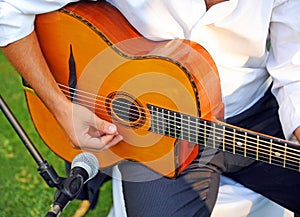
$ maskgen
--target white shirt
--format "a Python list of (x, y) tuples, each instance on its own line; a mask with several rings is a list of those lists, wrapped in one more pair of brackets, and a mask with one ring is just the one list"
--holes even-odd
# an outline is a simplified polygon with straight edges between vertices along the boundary
[[(213, 58), (217, 65), (221, 82), (222, 95), (225, 106), (225, 118), (238, 114), (250, 107), (263, 95), (271, 82), (270, 74), (273, 82), (273, 91), (280, 105), (279, 114), (286, 137), (290, 138), (296, 127), (300, 125), (300, 4), (300, 0), (231, 0), (214, 5), (207, 12), (204, 0), (108, 0), (122, 12), (133, 26), (145, 37), (154, 40), (185, 38), (197, 42), (206, 48)], [(29, 34), (33, 29), (34, 14), (42, 13), (54, 10), (72, 1), (62, 0), (0, 0), (0, 46), (3, 46)], [(271, 45), (271, 51), (267, 51), (267, 42), (269, 38)]]

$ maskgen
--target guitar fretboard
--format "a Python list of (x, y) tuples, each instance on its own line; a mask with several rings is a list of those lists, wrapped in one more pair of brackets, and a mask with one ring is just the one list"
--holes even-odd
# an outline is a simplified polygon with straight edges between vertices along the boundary
[(224, 124), (204, 120), (200, 118), (184, 114), (149, 104), (147, 106), (151, 114), (151, 127), (149, 131), (162, 135), (182, 140), (201, 145), (235, 154), (271, 164), (298, 171), (300, 171), (300, 146), (290, 142), (259, 134), (249, 131)]

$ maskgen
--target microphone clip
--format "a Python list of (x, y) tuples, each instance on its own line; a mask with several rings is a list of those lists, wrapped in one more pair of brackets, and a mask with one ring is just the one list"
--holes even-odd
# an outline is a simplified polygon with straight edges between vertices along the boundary
[[(74, 174), (76, 175), (72, 175), (67, 178), (64, 178), (61, 184), (61, 185), (56, 192), (56, 194), (60, 194), (61, 193), (65, 195), (69, 200), (72, 200), (76, 198), (79, 194), (83, 188), (85, 182), (84, 177), (80, 174)], [(55, 200), (57, 199), (55, 194)]]
[(58, 216), (62, 211), (68, 204), (71, 201), (77, 198), (83, 188), (85, 183), (88, 178), (88, 173), (83, 169), (79, 167), (74, 167), (71, 172), (70, 176), (66, 177), (68, 178), (63, 178), (62, 182), (56, 187), (58, 188), (55, 193), (54, 198), (54, 202), (51, 206), (51, 208), (47, 214), (46, 217)]

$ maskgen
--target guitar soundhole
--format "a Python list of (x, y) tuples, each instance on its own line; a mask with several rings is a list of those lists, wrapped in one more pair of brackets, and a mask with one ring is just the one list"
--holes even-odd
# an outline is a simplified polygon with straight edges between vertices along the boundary
[(142, 126), (145, 122), (145, 111), (141, 104), (135, 99), (129, 95), (123, 92), (115, 92), (110, 94), (107, 98), (106, 103), (106, 107), (113, 120), (123, 125), (135, 128)]
[(131, 102), (126, 99), (120, 98), (121, 99), (117, 99), (113, 100), (112, 105), (112, 109), (117, 116), (121, 119), (126, 122), (134, 122), (138, 120), (138, 118), (139, 112), (137, 107)]

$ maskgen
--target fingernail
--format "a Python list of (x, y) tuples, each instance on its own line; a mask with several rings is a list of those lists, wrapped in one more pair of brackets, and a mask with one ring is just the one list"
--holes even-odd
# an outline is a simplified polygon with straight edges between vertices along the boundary
[(110, 133), (112, 133), (116, 132), (116, 126), (114, 125), (110, 125), (108, 129)]

